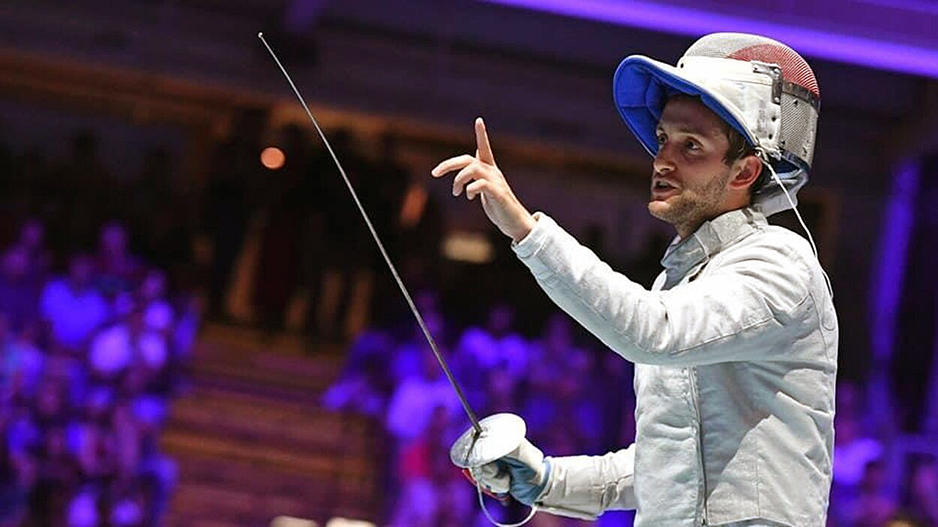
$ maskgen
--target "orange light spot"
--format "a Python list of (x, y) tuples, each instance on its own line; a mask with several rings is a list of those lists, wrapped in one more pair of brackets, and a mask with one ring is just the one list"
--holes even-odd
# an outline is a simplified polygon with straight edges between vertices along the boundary
[(283, 151), (276, 147), (267, 147), (261, 152), (260, 159), (262, 165), (271, 170), (277, 170), (283, 167), (285, 160), (285, 155)]

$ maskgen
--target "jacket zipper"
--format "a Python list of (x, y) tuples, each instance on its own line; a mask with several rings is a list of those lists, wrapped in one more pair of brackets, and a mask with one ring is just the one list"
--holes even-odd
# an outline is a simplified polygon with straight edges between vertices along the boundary
[(702, 422), (697, 384), (697, 370), (695, 366), (688, 369), (691, 389), (691, 395), (693, 399), (693, 407), (696, 415), (696, 419), (698, 450), (698, 463), (701, 476), (703, 490), (703, 494), (700, 501), (700, 511), (701, 525), (707, 525), (706, 499), (707, 493), (707, 483), (704, 465), (704, 458), (702, 434)]

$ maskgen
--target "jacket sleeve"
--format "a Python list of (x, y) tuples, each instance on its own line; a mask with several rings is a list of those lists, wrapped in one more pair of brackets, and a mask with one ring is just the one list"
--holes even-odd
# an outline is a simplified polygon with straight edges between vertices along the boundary
[(627, 359), (637, 363), (682, 366), (691, 366), (741, 360), (771, 360), (781, 345), (810, 332), (813, 325), (798, 323), (805, 317), (810, 298), (811, 271), (793, 244), (773, 239), (740, 249), (721, 259), (720, 265), (690, 282), (667, 291), (649, 291), (612, 269), (544, 214), (538, 212), (536, 226), (526, 238), (513, 245), (516, 254), (531, 271), (541, 287), (555, 303), (612, 349)]
[(592, 520), (606, 510), (636, 509), (633, 485), (634, 461), (635, 444), (625, 449), (599, 456), (576, 456), (553, 458), (548, 458), (551, 464), (551, 474), (547, 485), (538, 502), (540, 509), (549, 513), (583, 519)]

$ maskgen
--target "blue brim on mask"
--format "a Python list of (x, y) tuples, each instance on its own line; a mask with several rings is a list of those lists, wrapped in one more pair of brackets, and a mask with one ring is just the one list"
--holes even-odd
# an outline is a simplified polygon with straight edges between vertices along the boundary
[(699, 97), (704, 104), (718, 116), (743, 135), (750, 145), (755, 145), (756, 141), (742, 121), (724, 104), (719, 95), (683, 76), (680, 69), (640, 55), (633, 55), (624, 59), (617, 68), (613, 81), (613, 89), (615, 104), (621, 116), (633, 133), (652, 156), (656, 155), (658, 148), (656, 129), (667, 100), (674, 95), (681, 94)]

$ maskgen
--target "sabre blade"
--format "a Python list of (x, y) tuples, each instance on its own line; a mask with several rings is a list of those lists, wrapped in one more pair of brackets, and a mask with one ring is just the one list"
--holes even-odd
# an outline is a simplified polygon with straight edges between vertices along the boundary
[(382, 256), (390, 270), (408, 305), (416, 319), (434, 355), (444, 372), (449, 382), (455, 391), (477, 435), (482, 433), (482, 429), (477, 418), (439, 350), (421, 315), (386, 251), (374, 227), (346, 173), (330, 144), (292, 79), (274, 51), (264, 37), (260, 31), (257, 35), (282, 72), (309, 118), (337, 167), (356, 205)]

